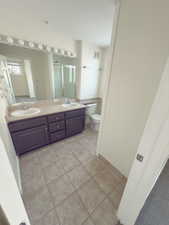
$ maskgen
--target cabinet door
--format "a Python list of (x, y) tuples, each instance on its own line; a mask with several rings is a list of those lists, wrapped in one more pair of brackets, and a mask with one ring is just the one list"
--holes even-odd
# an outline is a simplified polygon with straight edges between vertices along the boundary
[(85, 121), (84, 117), (74, 117), (76, 118), (67, 119), (66, 122), (66, 135), (69, 136), (73, 136), (75, 134), (82, 132), (84, 128), (84, 121)]
[(21, 131), (13, 133), (12, 134), (12, 138), (15, 148), (17, 154), (20, 155), (31, 150), (38, 148), (45, 145), (49, 143), (48, 132), (47, 126), (41, 126), (39, 127), (28, 129)]

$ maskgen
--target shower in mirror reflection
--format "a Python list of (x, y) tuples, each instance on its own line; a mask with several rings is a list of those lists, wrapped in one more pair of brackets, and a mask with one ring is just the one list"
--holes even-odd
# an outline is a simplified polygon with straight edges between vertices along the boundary
[(73, 99), (76, 98), (76, 66), (74, 65), (66, 64), (59, 62), (55, 60), (53, 63), (54, 69), (54, 97), (57, 98), (69, 98)]

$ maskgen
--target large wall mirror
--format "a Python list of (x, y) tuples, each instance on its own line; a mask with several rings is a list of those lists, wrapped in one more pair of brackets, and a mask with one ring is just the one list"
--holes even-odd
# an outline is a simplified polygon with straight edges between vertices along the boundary
[(8, 84), (8, 88), (12, 97), (11, 103), (26, 102), (30, 102), (39, 100), (43, 100), (57, 98), (76, 98), (76, 91), (77, 85), (76, 81), (77, 75), (76, 64), (76, 58), (66, 56), (58, 55), (44, 51), (17, 46), (0, 43), (0, 53), (3, 57), (8, 69), (5, 76), (6, 80)]

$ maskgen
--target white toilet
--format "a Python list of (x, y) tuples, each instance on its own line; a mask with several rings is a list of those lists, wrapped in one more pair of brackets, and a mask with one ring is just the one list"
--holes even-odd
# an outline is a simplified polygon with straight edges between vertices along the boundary
[(90, 114), (91, 122), (91, 128), (96, 131), (99, 131), (100, 123), (101, 119), (101, 115), (99, 114), (92, 114), (91, 116)]
[(97, 113), (97, 103), (93, 103), (91, 104), (87, 104), (86, 113), (86, 127), (89, 127), (95, 131), (98, 131), (99, 129), (99, 127), (101, 119), (101, 115)]

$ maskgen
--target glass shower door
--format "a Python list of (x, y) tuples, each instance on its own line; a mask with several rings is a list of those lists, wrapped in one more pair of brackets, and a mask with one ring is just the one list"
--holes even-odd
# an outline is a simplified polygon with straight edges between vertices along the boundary
[(10, 76), (8, 69), (7, 62), (6, 58), (4, 56), (0, 55), (0, 81), (1, 87), (6, 94), (6, 96), (8, 100), (9, 103), (11, 104), (15, 103), (15, 97)]
[(56, 62), (58, 63), (54, 63), (54, 84), (55, 98), (59, 98), (63, 97), (63, 64)]
[(76, 67), (73, 65), (65, 65), (61, 63), (57, 62), (58, 63), (54, 62), (54, 84), (55, 98), (63, 98), (61, 97), (70, 98), (76, 98)]
[(63, 93), (64, 97), (69, 98), (76, 98), (76, 67), (71, 65), (64, 65), (63, 68)]

